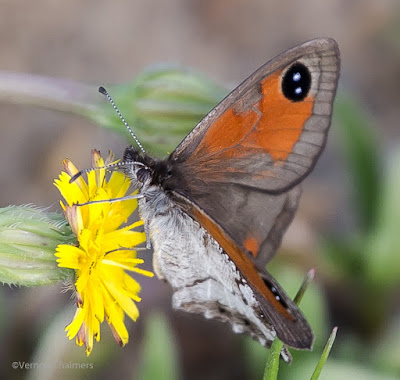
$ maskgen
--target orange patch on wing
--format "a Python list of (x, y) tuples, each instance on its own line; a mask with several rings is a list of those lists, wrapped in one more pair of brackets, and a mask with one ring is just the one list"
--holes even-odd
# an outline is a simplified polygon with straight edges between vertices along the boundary
[(244, 277), (251, 285), (253, 287), (282, 315), (289, 320), (294, 322), (295, 320), (291, 314), (286, 309), (275, 297), (271, 290), (267, 287), (255, 268), (253, 264), (247, 255), (243, 253), (241, 249), (223, 232), (219, 226), (215, 223), (205, 214), (198, 209), (193, 207), (191, 213), (194, 217), (215, 239), (229, 256)]
[[(261, 99), (256, 103), (248, 104), (248, 109), (237, 113), (234, 106), (229, 108), (216, 119), (210, 126), (190, 159), (194, 159), (197, 155), (204, 156), (217, 154), (219, 159), (237, 158), (252, 154), (253, 149), (262, 150), (269, 154), (274, 161), (285, 161), (291, 152), (295, 144), (299, 139), (306, 120), (311, 116), (314, 99), (310, 97), (298, 102), (293, 102), (287, 99), (281, 91), (280, 70), (265, 78), (261, 83)], [(258, 114), (255, 109), (260, 110)]]
[(257, 147), (263, 147), (272, 157), (275, 161), (282, 160), (286, 160), (288, 156), (292, 151), (295, 144), (299, 139), (306, 120), (312, 115), (313, 99), (309, 97), (302, 101), (296, 102), (291, 101), (284, 96), (281, 90), (280, 76), (281, 70), (265, 78), (261, 83), (261, 91), (263, 95), (259, 105), (259, 109), (262, 113), (261, 119), (257, 125), (256, 130), (252, 139)]
[(244, 242), (243, 244), (246, 249), (256, 258), (259, 250), (259, 244), (258, 240), (254, 237), (248, 237)]
[[(215, 121), (208, 129), (194, 155), (195, 156), (197, 152), (203, 149), (209, 154), (217, 153), (228, 148), (234, 148), (251, 130), (256, 122), (257, 116), (254, 111), (250, 110), (240, 113), (236, 113), (233, 108), (229, 108), (219, 117)], [(235, 157), (235, 151), (231, 149), (227, 152), (227, 157)]]

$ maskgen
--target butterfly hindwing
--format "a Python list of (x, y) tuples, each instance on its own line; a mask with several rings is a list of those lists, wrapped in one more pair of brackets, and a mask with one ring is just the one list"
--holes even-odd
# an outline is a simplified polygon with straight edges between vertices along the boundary
[[(217, 224), (201, 209), (184, 197), (175, 194), (174, 200), (187, 214), (192, 216), (218, 243), (224, 252), (228, 254), (229, 260), (226, 264), (228, 269), (230, 266), (229, 262), (233, 263), (238, 272), (236, 281), (240, 281), (243, 295), (251, 294), (250, 299), (255, 298), (255, 304), (251, 307), (252, 313), (256, 313), (258, 320), (266, 324), (272, 324), (278, 337), (287, 344), (293, 347), (301, 349), (310, 349), (313, 341), (313, 334), (309, 325), (295, 303), (290, 299), (276, 281), (264, 268), (257, 266), (249, 256), (234, 242), (232, 238), (225, 233), (221, 226)], [(205, 268), (205, 272), (210, 269)], [(257, 304), (257, 310), (254, 309)]]

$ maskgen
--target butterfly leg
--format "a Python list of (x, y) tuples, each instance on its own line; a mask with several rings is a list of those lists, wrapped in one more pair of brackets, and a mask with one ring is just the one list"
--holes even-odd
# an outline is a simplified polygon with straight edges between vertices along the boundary
[(129, 200), (135, 199), (139, 199), (143, 198), (143, 195), (141, 194), (134, 194), (132, 195), (125, 196), (123, 197), (113, 198), (101, 200), (96, 200), (90, 201), (83, 203), (77, 203), (73, 205), (75, 206), (82, 206), (94, 204), (103, 203), (112, 203)]
[(119, 248), (118, 248), (108, 251), (105, 253), (106, 255), (109, 254), (113, 252), (120, 251), (145, 251), (149, 249), (146, 247), (121, 247)]
[(150, 238), (150, 232), (149, 223), (146, 221), (144, 224), (144, 230), (146, 237), (146, 249), (151, 249), (152, 247), (151, 241)]

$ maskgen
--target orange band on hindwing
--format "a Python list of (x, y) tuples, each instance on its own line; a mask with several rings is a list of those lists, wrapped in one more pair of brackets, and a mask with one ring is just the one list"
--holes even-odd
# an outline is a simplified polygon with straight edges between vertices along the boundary
[(223, 232), (219, 226), (215, 223), (205, 214), (198, 209), (192, 206), (191, 213), (195, 218), (220, 245), (229, 256), (243, 276), (251, 285), (257, 291), (271, 304), (272, 304), (274, 309), (288, 320), (294, 322), (295, 319), (275, 297), (271, 290), (267, 287), (255, 268), (254, 265), (246, 255), (245, 253), (241, 251), (235, 243)]

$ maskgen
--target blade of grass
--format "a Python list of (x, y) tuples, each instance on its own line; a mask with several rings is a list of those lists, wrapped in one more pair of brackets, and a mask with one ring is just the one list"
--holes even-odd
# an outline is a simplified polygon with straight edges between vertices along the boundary
[(335, 340), (338, 327), (335, 327), (332, 331), (332, 332), (325, 347), (320, 359), (310, 379), (311, 380), (318, 380), (329, 354)]
[(278, 377), (279, 366), (280, 354), (282, 350), (284, 345), (283, 342), (276, 338), (272, 345), (268, 355), (264, 373), (263, 378), (263, 380), (276, 380)]

